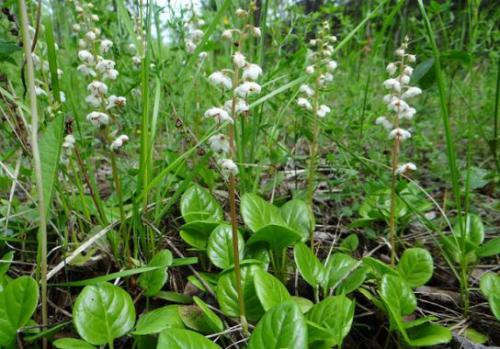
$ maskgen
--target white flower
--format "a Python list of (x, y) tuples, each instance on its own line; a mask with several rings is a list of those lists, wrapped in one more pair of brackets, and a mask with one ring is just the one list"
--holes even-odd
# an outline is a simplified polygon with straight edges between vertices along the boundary
[(409, 66), (405, 66), (404, 71), (403, 69), (403, 74), (408, 75), (406, 76), (410, 76), (412, 75), (414, 70), (413, 68)]
[(80, 50), (78, 53), (78, 58), (82, 61), (88, 64), (93, 64), (94, 62), (94, 57), (89, 51), (85, 50)]
[(408, 54), (407, 57), (408, 61), (412, 63), (415, 62), (416, 62), (416, 55)]
[(258, 79), (262, 74), (263, 73), (262, 69), (259, 65), (255, 64), (247, 64), (244, 69), (242, 76), (243, 80), (250, 80), (254, 81)]
[(401, 84), (406, 85), (410, 82), (410, 77), (406, 75), (401, 75), (399, 79), (401, 83)]
[(393, 97), (391, 101), (388, 106), (390, 110), (394, 111), (395, 112), (400, 113), (410, 108), (409, 107), (409, 106), (405, 101), (394, 96)]
[(222, 134), (216, 134), (218, 135), (211, 136), (208, 141), (210, 145), (210, 148), (216, 153), (228, 153), (230, 149), (230, 148), (229, 142), (226, 136)]
[(64, 141), (62, 145), (65, 148), (69, 149), (73, 149), (76, 141), (73, 135), (71, 134), (69, 134), (65, 136)]
[(62, 72), (64, 71), (58, 68), (57, 71), (57, 75), (59, 79), (61, 78), (64, 72)]
[(78, 46), (82, 49), (86, 48), (87, 46), (87, 44), (85, 40), (81, 38), (78, 41)]
[(33, 64), (35, 68), (35, 69), (39, 69), (39, 68), (41, 65), (41, 60), (37, 54), (33, 53), (31, 54), (32, 58)]
[(95, 108), (101, 107), (100, 106), (102, 102), (102, 98), (101, 98), (98, 96), (91, 94), (85, 98), (85, 102)]
[(133, 64), (137, 66), (141, 64), (142, 60), (141, 57), (137, 56), (133, 56), (132, 59)]
[(82, 75), (87, 76), (95, 77), (96, 76), (96, 72), (91, 68), (84, 64), (82, 64), (77, 67), (77, 71), (81, 73)]
[(115, 107), (122, 107), (126, 105), (126, 98), (122, 96), (118, 96), (112, 95), (107, 99), (107, 104), (106, 108), (107, 110), (111, 109)]
[(332, 60), (330, 61), (329, 61), (327, 65), (327, 69), (331, 72), (332, 72), (336, 69), (338, 65), (336, 61)]
[(311, 97), (313, 96), (315, 92), (314, 91), (310, 86), (306, 84), (302, 84), (299, 89), (300, 92), (306, 94), (307, 96)]
[(186, 40), (185, 44), (186, 48), (186, 51), (189, 53), (194, 53), (196, 49), (196, 45), (193, 41), (189, 40)]
[(397, 100), (397, 97), (390, 94), (386, 94), (388, 95), (384, 95), (383, 100), (386, 104), (390, 104), (396, 97)]
[(405, 56), (405, 50), (402, 48), (400, 48), (396, 50), (395, 53), (396, 56), (403, 57)]
[(232, 82), (230, 78), (228, 77), (223, 73), (219, 71), (212, 73), (208, 78), (209, 82), (212, 84), (216, 86), (220, 86), (228, 90), (232, 88)]
[(319, 83), (322, 85), (326, 84), (325, 83), (333, 81), (333, 76), (332, 74), (327, 72), (328, 73), (322, 74), (320, 75), (319, 79)]
[(208, 56), (208, 53), (204, 51), (203, 51), (199, 53), (198, 58), (200, 61), (204, 61)]
[(103, 59), (99, 59), (96, 65), (96, 69), (100, 72), (102, 73), (106, 71), (107, 70), (114, 69), (115, 65), (115, 63), (113, 60)]
[(97, 15), (93, 14), (91, 16), (92, 21), (96, 22), (99, 21), (99, 17)]
[(100, 81), (95, 80), (89, 84), (87, 88), (90, 93), (94, 95), (99, 95), (106, 94), (108, 90), (107, 85), (104, 83)]
[(135, 44), (131, 43), (127, 46), (127, 49), (129, 53), (129, 54), (133, 55), (131, 54), (135, 54), (136, 50), (136, 48)]
[(328, 106), (324, 105), (320, 105), (317, 111), (317, 116), (323, 118), (329, 113), (330, 113), (331, 109)]
[(411, 133), (408, 131), (404, 129), (400, 128), (395, 128), (397, 129), (394, 129), (390, 132), (389, 137), (391, 139), (397, 138), (400, 140), (405, 140), (411, 137)]
[(235, 12), (236, 16), (241, 17), (239, 18), (246, 17), (248, 14), (248, 12), (240, 8), (238, 8)]
[(238, 173), (238, 168), (236, 164), (230, 159), (222, 159), (218, 161), (219, 165), (222, 169), (222, 172), (226, 175), (237, 175)]
[(227, 29), (222, 32), (222, 38), (226, 40), (232, 40), (232, 30)]
[(110, 148), (111, 150), (115, 150), (121, 147), (126, 142), (130, 139), (129, 138), (127, 135), (121, 135), (118, 137), (111, 143)]
[(253, 33), (254, 37), (259, 38), (261, 37), (261, 31), (259, 27), (253, 27)]
[(261, 92), (261, 86), (258, 84), (254, 82), (244, 82), (244, 83), (237, 87), (235, 90), (236, 95), (240, 97), (245, 98), (252, 94), (257, 93), (257, 94)]
[(62, 103), (66, 102), (66, 96), (64, 92), (63, 91), (59, 91), (59, 94), (60, 98), (59, 98)]
[(118, 78), (119, 73), (118, 71), (114, 69), (109, 69), (111, 70), (107, 70), (103, 73), (103, 77), (105, 81), (107, 79), (112, 80), (116, 80), (117, 76)]
[(399, 166), (396, 170), (396, 174), (403, 174), (409, 171), (414, 171), (417, 169), (416, 165), (410, 162), (411, 163), (406, 163), (402, 165)]
[(399, 92), (401, 89), (401, 85), (399, 81), (393, 78), (392, 78), (384, 81), (383, 84), (386, 89), (391, 89), (397, 92)]
[[(247, 103), (242, 99), (237, 98), (236, 100), (235, 107), (235, 113), (238, 114), (240, 113), (249, 111), (249, 107)], [(232, 113), (232, 111), (233, 99), (226, 101), (224, 105), (224, 109), (229, 113)]]
[(337, 40), (338, 40), (336, 36), (331, 36), (330, 35), (329, 40), (333, 43), (337, 42)]
[(246, 64), (246, 59), (244, 55), (240, 52), (238, 51), (234, 53), (233, 58), (233, 63), (239, 68), (243, 68)]
[(76, 23), (72, 25), (72, 30), (77, 33), (81, 30), (81, 28), (79, 24)]
[(389, 75), (393, 76), (396, 73), (397, 69), (397, 65), (394, 63), (392, 62), (387, 65), (386, 70), (387, 71)]
[(106, 53), (110, 50), (113, 45), (113, 43), (112, 41), (108, 39), (105, 39), (101, 41), (100, 47), (100, 51), (102, 54)]
[(307, 66), (305, 70), (305, 72), (309, 75), (315, 74), (314, 73), (315, 71), (314, 66), (310, 65), (311, 66)]
[(95, 32), (91, 31), (90, 31), (85, 34), (85, 38), (89, 41), (95, 41), (97, 37)]
[(38, 86), (35, 86), (35, 94), (38, 96), (47, 96), (47, 95), (46, 91)]
[(307, 110), (311, 110), (313, 109), (311, 104), (310, 103), (306, 98), (301, 97), (297, 99), (297, 105)]
[(233, 120), (227, 111), (222, 108), (214, 107), (212, 107), (205, 112), (204, 117), (209, 118), (213, 118), (219, 122), (219, 123), (227, 121), (227, 122), (231, 123), (235, 122)]
[(386, 130), (391, 130), (393, 127), (392, 123), (385, 117), (384, 116), (380, 116), (375, 120), (375, 124), (383, 126)]
[(317, 40), (313, 39), (312, 38), (309, 42), (309, 43), (311, 46), (315, 46), (317, 44)]
[(202, 30), (198, 29), (195, 29), (191, 31), (189, 35), (190, 37), (193, 41), (197, 41), (203, 37), (204, 33)]
[(423, 92), (422, 91), (420, 88), (416, 87), (409, 87), (402, 95), (402, 99), (411, 98), (419, 95)]
[(413, 107), (409, 107), (401, 111), (398, 115), (399, 118), (402, 119), (412, 119), (416, 113), (416, 109), (412, 108)]
[(94, 112), (89, 113), (87, 116), (87, 120), (93, 124), (95, 126), (107, 125), (109, 122), (109, 117), (106, 113), (94, 111)]

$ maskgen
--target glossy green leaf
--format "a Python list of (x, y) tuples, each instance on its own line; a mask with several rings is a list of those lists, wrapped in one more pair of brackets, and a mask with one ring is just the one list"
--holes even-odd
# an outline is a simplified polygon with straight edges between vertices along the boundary
[(223, 220), (223, 215), (221, 206), (215, 199), (208, 190), (198, 185), (194, 185), (186, 190), (182, 196), (180, 206), (182, 216), (187, 223), (198, 221), (212, 221), (219, 222)]
[(92, 345), (80, 339), (70, 338), (63, 338), (57, 340), (53, 342), (53, 346), (56, 348), (61, 349), (95, 349), (95, 346)]
[(350, 330), (352, 325), (355, 308), (354, 302), (344, 295), (340, 295), (326, 298), (317, 304), (315, 304), (307, 314), (307, 319), (322, 328), (327, 330), (330, 336), (326, 337), (324, 331), (318, 331), (314, 326), (309, 328), (309, 342), (311, 347), (325, 345), (329, 347), (340, 346)]
[(95, 285), (86, 286), (81, 292), (77, 298), (73, 310), (73, 322), (78, 333), (83, 339), (92, 344), (97, 345), (103, 345), (109, 343), (115, 339), (124, 335), (130, 331), (133, 327), (135, 322), (135, 309), (132, 299), (128, 293), (119, 287), (108, 283), (103, 283)]
[(358, 261), (349, 255), (342, 253), (335, 253), (330, 256), (327, 262), (325, 267), (326, 271), (325, 286), (329, 288), (334, 286), (338, 286), (341, 280), (344, 280), (350, 274), (355, 271), (357, 267)]
[(344, 250), (351, 253), (355, 251), (358, 248), (359, 244), (359, 239), (357, 235), (355, 234), (349, 234), (340, 244), (340, 249)]
[(423, 285), (431, 279), (433, 272), (433, 260), (431, 255), (427, 250), (420, 248), (410, 248), (404, 251), (398, 264), (397, 269), (399, 273), (409, 286), (413, 288), (418, 287)]
[(259, 243), (263, 243), (267, 245), (271, 250), (276, 251), (280, 251), (300, 240), (301, 237), (299, 233), (285, 226), (272, 224), (265, 226), (252, 235), (248, 241), (248, 245)]
[(414, 347), (431, 346), (447, 343), (451, 340), (452, 337), (451, 332), (448, 328), (435, 324), (427, 322), (419, 326), (409, 328), (406, 332), (409, 339), (408, 341), (410, 345)]
[(398, 275), (398, 273), (387, 264), (379, 260), (372, 257), (364, 257), (363, 260), (363, 264), (369, 267), (371, 271), (372, 274), (378, 279), (380, 279), (386, 274)]
[[(232, 229), (231, 224), (222, 224), (215, 228), (210, 235), (207, 246), (207, 254), (211, 262), (216, 266), (222, 269), (226, 269), (233, 265), (234, 261)], [(238, 230), (238, 247), (240, 259), (241, 261), (244, 251), (244, 239)]]
[(222, 332), (224, 329), (224, 325), (222, 321), (213, 310), (210, 309), (208, 305), (199, 298), (195, 296), (193, 298), (197, 306), (200, 308), (204, 315), (204, 319), (206, 323), (209, 326), (210, 330), (209, 334), (210, 333)]
[(181, 227), (180, 235), (183, 240), (191, 246), (201, 250), (205, 249), (207, 245), (208, 239), (212, 231), (220, 224), (219, 222), (203, 221), (196, 221), (187, 223)]
[(221, 347), (212, 342), (208, 339), (200, 334), (193, 331), (182, 329), (167, 329), (160, 334), (158, 344), (156, 349), (221, 349)]
[(286, 224), (282, 217), (279, 209), (255, 194), (246, 193), (241, 197), (241, 206), (240, 208), (241, 214), (246, 225), (254, 232), (256, 232), (268, 225), (278, 225), (285, 226)]
[(269, 310), (262, 318), (257, 325), (250, 338), (249, 344), (247, 349), (280, 349), (284, 348), (291, 349), (302, 349), (307, 348), (307, 329), (304, 317), (299, 308), (294, 302), (289, 301), (276, 306)]
[(12, 251), (8, 251), (0, 260), (0, 278), (7, 272), (14, 257), (14, 252)]
[(133, 334), (138, 335), (145, 335), (159, 333), (168, 328), (184, 328), (184, 325), (178, 311), (179, 305), (169, 305), (163, 307), (152, 310), (140, 316), (137, 322), (135, 332), (134, 330)]
[(184, 306), (179, 306), (178, 311), (181, 318), (185, 326), (189, 329), (193, 330), (202, 334), (211, 334), (217, 332), (214, 328), (213, 323), (211, 323), (201, 308), (196, 305), (186, 305)]
[(500, 294), (500, 276), (492, 272), (487, 272), (482, 275), (480, 279), (480, 289), (483, 294), (487, 297), (494, 294)]
[(336, 290), (336, 294), (348, 294), (356, 290), (363, 284), (366, 279), (367, 275), (369, 271), (369, 268), (365, 266), (360, 266), (346, 277), (339, 285)]
[(5, 346), (12, 342), (15, 338), (18, 330), (27, 324), (34, 312), (38, 302), (38, 286), (35, 280), (28, 276), (22, 276), (7, 284), (2, 292), (0, 292), (0, 347)]
[(288, 291), (284, 285), (277, 278), (272, 275), (261, 269), (259, 269), (255, 272), (254, 279), (254, 283), (256, 292), (261, 304), (266, 311), (273, 307), (282, 303), (290, 299), (290, 295)]
[(158, 293), (167, 281), (168, 277), (167, 268), (172, 264), (173, 258), (172, 253), (168, 250), (163, 250), (155, 254), (147, 266), (150, 267), (160, 267), (159, 269), (147, 272), (140, 275), (138, 279), (138, 283), (141, 288), (145, 290), (144, 294), (147, 296), (153, 296)]
[[(249, 321), (256, 321), (261, 317), (264, 311), (257, 296), (253, 280), (255, 274), (261, 267), (252, 263), (251, 265), (242, 265), (241, 270), (241, 282), (245, 307), (247, 314), (246, 314)], [(216, 294), (219, 305), (224, 314), (233, 317), (239, 317), (240, 314), (238, 300), (236, 284), (236, 277), (233, 269), (223, 273), (220, 277), (217, 286)]]
[(478, 248), (476, 252), (479, 257), (485, 257), (494, 256), (500, 254), (500, 237), (498, 237), (488, 241)]
[(416, 308), (417, 304), (415, 295), (411, 289), (401, 277), (393, 275), (387, 274), (383, 276), (380, 287), (380, 294), (385, 303), (389, 305), (394, 309), (398, 311), (400, 315), (410, 315)]
[(294, 199), (286, 203), (280, 208), (281, 214), (287, 225), (291, 227), (294, 230), (300, 233), (302, 237), (301, 240), (306, 242), (310, 237), (310, 233), (314, 227), (314, 218), (307, 204), (303, 201), (298, 199)]
[(297, 267), (301, 275), (306, 282), (311, 286), (316, 287), (322, 283), (325, 278), (325, 270), (323, 266), (318, 259), (314, 254), (309, 247), (308, 247), (303, 243), (297, 243), (294, 248), (294, 256)]
[[(475, 214), (469, 213), (465, 220), (465, 235), (468, 241), (472, 243), (477, 246), (483, 242), (484, 238), (484, 226), (480, 217)], [(455, 233), (459, 236), (463, 236), (462, 228), (458, 223), (454, 228)]]
[(488, 301), (490, 306), (490, 308), (493, 314), (498, 321), (500, 321), (500, 293), (495, 293), (497, 294), (493, 294), (488, 297)]

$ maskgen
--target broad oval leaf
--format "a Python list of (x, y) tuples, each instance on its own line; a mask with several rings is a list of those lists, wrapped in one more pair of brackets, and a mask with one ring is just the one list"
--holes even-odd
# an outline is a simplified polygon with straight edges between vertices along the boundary
[(178, 311), (178, 305), (169, 305), (159, 308), (155, 309), (144, 314), (140, 316), (137, 322), (135, 331), (133, 333), (137, 335), (145, 335), (159, 333), (168, 328), (184, 328), (184, 325)]
[(280, 207), (281, 214), (286, 223), (294, 230), (300, 233), (302, 237), (301, 240), (306, 242), (310, 237), (310, 233), (314, 228), (314, 217), (311, 213), (309, 206), (303, 201), (298, 199), (293, 200), (289, 201)]
[[(234, 270), (230, 270), (223, 273), (220, 277), (218, 281), (216, 293), (218, 302), (223, 313), (232, 317), (239, 317), (240, 314), (238, 301), (238, 297), (236, 285), (236, 278)], [(257, 270), (261, 269), (260, 266), (253, 264), (241, 266), (241, 282), (243, 293), (244, 302), (248, 320), (251, 321), (256, 321), (261, 317), (264, 311), (256, 294), (253, 278)]]
[(297, 243), (294, 248), (294, 256), (297, 267), (301, 275), (306, 282), (313, 287), (317, 287), (318, 285), (322, 283), (325, 278), (325, 270), (323, 266), (318, 259), (314, 254), (309, 247), (308, 247), (303, 243)]
[(265, 243), (271, 250), (276, 251), (280, 251), (300, 240), (301, 237), (299, 233), (285, 226), (281, 225), (276, 225), (273, 224), (265, 226), (252, 235), (248, 241), (249, 245), (257, 243)]
[(498, 237), (488, 241), (481, 246), (480, 246), (476, 252), (479, 257), (485, 257), (494, 256), (500, 254), (500, 237)]
[(431, 255), (427, 250), (420, 248), (410, 248), (404, 251), (398, 264), (397, 269), (399, 273), (409, 286), (413, 288), (418, 287), (423, 285), (431, 279), (433, 272), (433, 260)]
[[(468, 241), (477, 246), (483, 242), (484, 238), (484, 226), (480, 217), (476, 214), (468, 213), (465, 219), (465, 235)], [(462, 230), (463, 230), (461, 225), (457, 223), (454, 228), (455, 233), (459, 236), (463, 234)]]
[(188, 223), (196, 221), (213, 221), (218, 222), (223, 220), (223, 215), (221, 206), (210, 193), (208, 190), (198, 185), (194, 185), (186, 190), (182, 196), (180, 205), (181, 213), (185, 221)]
[(302, 349), (307, 348), (307, 329), (304, 317), (296, 303), (289, 301), (274, 307), (264, 315), (257, 325), (250, 338), (248, 349), (280, 349), (284, 348), (291, 349)]
[(398, 315), (409, 315), (415, 310), (417, 305), (416, 298), (412, 290), (400, 276), (387, 274), (383, 276), (380, 287), (380, 294), (385, 304), (389, 306), (396, 311)]
[(259, 299), (263, 307), (266, 311), (277, 305), (278, 305), (290, 299), (290, 295), (288, 291), (284, 285), (277, 278), (263, 270), (260, 269), (255, 272), (254, 279), (254, 283), (256, 292)]
[[(232, 229), (231, 225), (227, 224), (222, 224), (215, 228), (210, 235), (207, 246), (207, 254), (211, 262), (216, 266), (222, 269), (226, 269), (233, 265), (234, 259)], [(244, 251), (244, 239), (238, 230), (238, 248), (240, 259), (241, 261)]]
[(88, 342), (95, 345), (103, 345), (108, 343), (119, 337), (123, 336), (133, 328), (135, 321), (135, 310), (133, 302), (129, 294), (119, 287), (108, 283), (101, 283), (101, 284), (86, 286), (81, 292), (77, 298), (73, 310), (73, 322), (79, 335)]
[(335, 253), (330, 256), (327, 262), (325, 268), (326, 275), (325, 280), (326, 287), (331, 288), (329, 287), (339, 286), (340, 282), (346, 278), (350, 274), (356, 270), (358, 263), (354, 258), (346, 254), (342, 253)]
[(487, 297), (494, 294), (500, 294), (500, 276), (492, 272), (487, 272), (482, 275), (480, 279), (480, 289), (483, 294)]
[(378, 279), (380, 279), (386, 274), (398, 275), (398, 273), (387, 264), (379, 260), (369, 256), (363, 258), (363, 264), (370, 268), (371, 273)]
[(275, 206), (255, 194), (246, 193), (241, 197), (241, 206), (240, 208), (243, 219), (246, 225), (255, 233), (264, 227), (272, 224), (275, 225), (287, 225), (282, 217), (279, 209)]
[(62, 338), (53, 342), (53, 346), (56, 348), (61, 349), (95, 349), (95, 346), (92, 345), (80, 339), (70, 338)]
[(182, 329), (167, 329), (160, 334), (157, 349), (221, 349), (221, 347), (212, 342), (208, 339), (200, 334), (193, 331)]
[(2, 292), (0, 292), (0, 346), (6, 346), (14, 340), (18, 329), (22, 328), (29, 321), (35, 310), (38, 302), (38, 286), (35, 280), (28, 276), (22, 276), (7, 284)]
[(355, 303), (344, 295), (340, 295), (326, 298), (317, 304), (314, 305), (306, 315), (307, 319), (316, 324), (322, 329), (326, 329), (329, 336), (325, 338), (325, 331), (321, 330), (317, 331), (315, 326), (309, 327), (309, 339), (310, 347), (315, 347), (322, 343), (327, 347), (340, 346), (350, 330), (352, 325), (355, 308)]
[(153, 296), (159, 292), (167, 281), (168, 277), (167, 268), (172, 264), (173, 258), (172, 253), (168, 250), (163, 250), (155, 254), (147, 266), (150, 267), (160, 267), (159, 269), (147, 272), (140, 275), (138, 279), (138, 283), (141, 288), (145, 290), (144, 294), (147, 296)]
[(204, 319), (210, 328), (210, 333), (222, 332), (224, 329), (224, 325), (222, 321), (217, 315), (215, 312), (210, 309), (208, 305), (199, 298), (195, 296), (194, 295), (193, 299), (196, 304), (201, 310), (204, 314)]
[(419, 326), (412, 327), (406, 330), (407, 335), (409, 344), (413, 347), (432, 346), (447, 343), (451, 340), (452, 336), (451, 332), (448, 328), (435, 324), (427, 322)]
[(195, 221), (188, 223), (184, 224), (181, 228), (180, 235), (183, 240), (191, 246), (198, 249), (202, 250), (206, 249), (207, 242), (210, 235), (213, 230), (220, 224), (219, 222), (205, 221)]

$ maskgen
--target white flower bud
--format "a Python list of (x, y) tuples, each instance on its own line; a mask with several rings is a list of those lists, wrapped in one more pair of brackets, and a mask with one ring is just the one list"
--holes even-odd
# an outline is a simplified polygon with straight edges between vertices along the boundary
[(245, 98), (252, 94), (257, 94), (261, 92), (261, 86), (258, 84), (254, 82), (249, 82), (247, 81), (242, 84), (235, 89), (235, 91), (236, 95), (242, 98)]
[(83, 49), (85, 49), (87, 46), (87, 44), (85, 40), (80, 38), (78, 41), (78, 46)]
[(238, 168), (236, 164), (230, 159), (222, 159), (218, 161), (220, 168), (221, 166), (222, 172), (226, 175), (237, 175), (238, 173)]
[(253, 33), (254, 37), (259, 38), (261, 37), (261, 31), (259, 27), (253, 27)]
[(328, 106), (324, 105), (320, 105), (317, 111), (317, 116), (323, 118), (329, 113), (330, 113), (331, 109)]
[(234, 121), (226, 110), (222, 108), (214, 107), (207, 110), (204, 115), (205, 118), (213, 118), (218, 122), (220, 123), (225, 122), (233, 123)]
[(228, 140), (226, 136), (222, 134), (216, 134), (218, 135), (211, 136), (208, 141), (210, 145), (210, 148), (216, 153), (228, 153), (230, 149), (229, 141)]
[(302, 84), (299, 89), (300, 92), (305, 94), (309, 97), (311, 97), (313, 96), (315, 92), (314, 91), (310, 86), (306, 84)]
[(392, 62), (387, 65), (386, 70), (387, 71), (389, 75), (393, 76), (396, 73), (397, 69), (397, 65), (393, 62)]
[(310, 75), (314, 74), (315, 71), (314, 66), (311, 65), (307, 67), (306, 68), (305, 70), (306, 74)]
[(91, 41), (91, 42), (96, 40), (97, 37), (95, 33), (96, 32), (90, 31), (85, 34), (85, 38), (89, 41)]
[(399, 92), (401, 89), (401, 85), (399, 81), (393, 78), (385, 80), (383, 84), (386, 89), (391, 89), (397, 92)]
[(384, 116), (380, 116), (375, 120), (375, 124), (383, 126), (388, 131), (392, 129), (393, 127), (392, 123), (385, 117)]
[(405, 173), (410, 171), (414, 171), (417, 169), (416, 165), (410, 162), (411, 163), (406, 163), (402, 165), (399, 166), (396, 170), (396, 174), (405, 174)]
[(338, 65), (336, 61), (332, 60), (330, 61), (329, 61), (327, 65), (327, 69), (331, 72), (332, 72), (336, 69)]
[(110, 148), (111, 150), (115, 150), (123, 146), (129, 139), (130, 138), (126, 135), (121, 135), (118, 137), (111, 143)]
[(401, 83), (401, 84), (406, 85), (410, 82), (410, 77), (406, 75), (401, 75), (399, 79)]
[(233, 63), (239, 68), (243, 68), (246, 64), (246, 59), (244, 55), (241, 52), (237, 51), (239, 52), (235, 52), (233, 56)]
[(198, 58), (200, 61), (204, 61), (208, 56), (208, 53), (204, 51), (203, 51), (199, 53)]
[(107, 104), (106, 108), (107, 110), (111, 109), (115, 107), (121, 107), (125, 106), (127, 101), (125, 97), (121, 96), (119, 96), (111, 95), (107, 100)]
[(395, 53), (396, 56), (403, 57), (405, 56), (405, 50), (402, 48), (400, 48), (396, 50)]
[[(235, 109), (235, 113), (237, 114), (250, 111), (249, 110), (249, 106), (243, 99), (237, 98), (236, 97)], [(224, 108), (228, 113), (232, 113), (233, 100), (231, 99), (224, 103)]]
[(82, 75), (87, 76), (95, 77), (96, 76), (96, 72), (92, 69), (87, 66), (88, 65), (82, 64), (77, 67), (77, 71), (81, 73)]
[(76, 141), (73, 135), (71, 134), (69, 134), (65, 136), (64, 141), (62, 145), (64, 148), (69, 149), (73, 149)]
[(107, 125), (109, 122), (109, 117), (107, 114), (100, 112), (95, 111), (93, 112), (92, 112), (87, 115), (87, 120), (90, 122), (95, 126)]
[(110, 70), (106, 70), (103, 74), (103, 79), (106, 80), (116, 80), (117, 76), (118, 78), (119, 72), (115, 69), (108, 69)]
[(408, 54), (407, 58), (408, 60), (408, 62), (412, 63), (416, 62), (416, 55)]
[(110, 50), (113, 45), (113, 43), (112, 41), (108, 39), (104, 39), (103, 41), (102, 39), (100, 46), (100, 50), (101, 54), (105, 54), (106, 53)]
[(185, 44), (186, 48), (186, 51), (189, 53), (194, 53), (196, 49), (196, 45), (193, 41), (189, 40), (186, 40)]
[(223, 88), (228, 90), (232, 88), (232, 80), (223, 73), (218, 71), (213, 73), (208, 77), (209, 82), (214, 85), (223, 87)]
[(240, 8), (238, 8), (235, 12), (236, 16), (242, 18), (247, 16), (248, 14), (248, 12)]
[(102, 73), (108, 70), (114, 69), (115, 65), (115, 63), (113, 60), (103, 59), (99, 59), (96, 65), (97, 72), (98, 71)]
[(399, 112), (398, 117), (401, 119), (407, 119), (409, 120), (413, 118), (416, 113), (416, 109), (412, 108), (413, 107), (409, 107)]
[(76, 23), (72, 25), (72, 30), (76, 33), (80, 32), (81, 28), (82, 27), (78, 24)]
[(419, 95), (423, 92), (422, 91), (420, 88), (411, 86), (413, 87), (410, 87), (403, 93), (401, 97), (404, 99), (411, 98)]
[(243, 71), (242, 78), (244, 80), (250, 80), (254, 81), (258, 79), (262, 74), (263, 72), (260, 66), (256, 64), (250, 64), (246, 65)]
[(90, 93), (94, 95), (103, 95), (107, 93), (108, 89), (106, 84), (100, 81), (95, 80), (88, 85), (87, 88)]
[(88, 64), (93, 64), (94, 62), (94, 57), (89, 51), (85, 50), (80, 50), (78, 53), (78, 58), (82, 61)]
[(93, 94), (89, 94), (85, 99), (85, 102), (95, 108), (96, 108), (100, 107), (102, 102), (102, 98)]
[(137, 56), (133, 56), (132, 59), (133, 64), (136, 66), (140, 65), (142, 61), (141, 57)]
[(297, 105), (307, 110), (311, 110), (313, 109), (311, 103), (305, 98), (301, 97), (297, 99)]
[(99, 21), (99, 17), (97, 15), (93, 14), (91, 16), (91, 20), (95, 22)]
[(222, 34), (222, 38), (226, 40), (232, 40), (232, 30), (226, 29), (228, 30), (224, 30)]
[(402, 141), (403, 140), (405, 140), (411, 137), (411, 133), (408, 131), (404, 129), (400, 128), (395, 128), (397, 129), (393, 129), (389, 134), (389, 138), (392, 139), (396, 138)]

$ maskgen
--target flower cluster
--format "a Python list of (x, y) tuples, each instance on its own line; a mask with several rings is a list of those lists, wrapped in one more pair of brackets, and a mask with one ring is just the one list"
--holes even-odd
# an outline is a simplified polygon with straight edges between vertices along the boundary
[[(204, 33), (201, 28), (205, 25), (205, 21), (197, 18), (192, 18), (189, 22), (185, 24), (185, 30), (186, 36), (184, 40), (185, 48), (187, 53), (192, 54), (195, 52), (197, 47), (204, 35)], [(200, 52), (199, 57), (200, 61), (204, 61), (208, 55), (207, 52)]]
[[(257, 64), (249, 62), (242, 52), (237, 51), (232, 54), (233, 69), (228, 69), (214, 72), (208, 77), (208, 81), (213, 85), (222, 89), (222, 93), (231, 92), (231, 98), (224, 103), (223, 106), (210, 108), (205, 112), (204, 116), (215, 120), (219, 123), (227, 123), (233, 125), (238, 115), (247, 114), (249, 110), (248, 99), (250, 96), (261, 93), (261, 87), (256, 81), (262, 76), (263, 72), (262, 68)], [(216, 134), (209, 139), (209, 143), (212, 150), (216, 153), (219, 158), (218, 162), (224, 174), (231, 174), (236, 175), (238, 172), (238, 167), (231, 158), (234, 152), (234, 140), (223, 134)], [(260, 29), (250, 25), (244, 25), (243, 29), (228, 29), (223, 32), (222, 37), (238, 43), (237, 47), (241, 47), (241, 43), (248, 35), (260, 36)], [(240, 18), (245, 18), (249, 16), (248, 12), (239, 8), (236, 12), (236, 16)]]
[(323, 104), (319, 105), (319, 96), (316, 95), (322, 87), (333, 81), (333, 73), (337, 68), (337, 62), (331, 58), (334, 52), (333, 44), (337, 41), (336, 37), (329, 34), (330, 28), (328, 22), (324, 22), (320, 31), (317, 39), (310, 40), (309, 45), (315, 50), (309, 50), (307, 56), (308, 64), (305, 69), (305, 73), (310, 76), (314, 86), (312, 87), (308, 84), (303, 84), (298, 88), (301, 95), (297, 100), (297, 105), (302, 108), (313, 113), (318, 117), (323, 118), (327, 116), (331, 111), (330, 107)]
[[(413, 69), (409, 64), (416, 62), (416, 56), (407, 52), (408, 42), (407, 37), (401, 47), (396, 50), (395, 54), (398, 58), (398, 62), (392, 62), (388, 64), (386, 69), (391, 78), (384, 81), (383, 86), (391, 92), (383, 97), (383, 99), (387, 106), (389, 111), (394, 115), (390, 121), (386, 116), (381, 116), (376, 119), (375, 123), (384, 127), (389, 132), (389, 139), (393, 139), (398, 149), (401, 142), (410, 138), (412, 133), (400, 126), (401, 122), (405, 119), (410, 120), (416, 115), (416, 109), (409, 105), (408, 100), (421, 94), (422, 90), (420, 88), (409, 85)], [(403, 174), (407, 172), (416, 170), (416, 166), (412, 163), (405, 163), (393, 169), (396, 174)]]
[[(82, 75), (92, 81), (87, 86), (88, 94), (84, 101), (95, 110), (88, 113), (86, 118), (91, 124), (97, 127), (106, 127), (114, 117), (114, 112), (119, 109), (125, 106), (127, 101), (124, 96), (108, 95), (109, 88), (107, 84), (111, 83), (117, 79), (119, 75), (115, 61), (105, 57), (110, 55), (113, 46), (113, 42), (101, 35), (101, 31), (96, 24), (99, 20), (98, 16), (92, 13), (93, 3), (86, 3), (82, 4), (76, 3), (76, 11), (79, 18), (79, 24), (74, 24), (72, 28), (74, 33), (81, 36), (79, 40), (79, 46), (78, 59), (80, 63), (76, 70)], [(110, 149), (115, 150), (122, 146), (129, 137), (123, 135), (110, 142)]]

